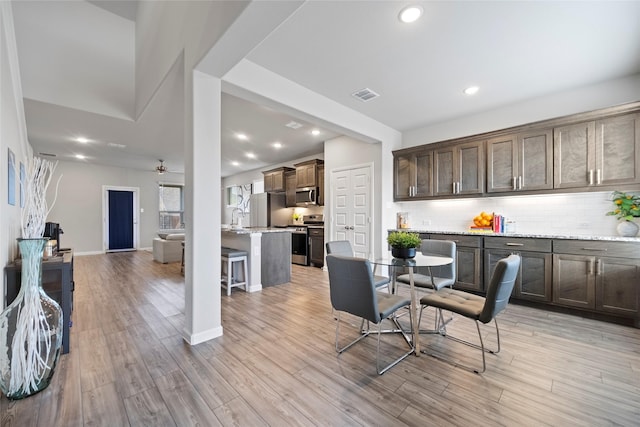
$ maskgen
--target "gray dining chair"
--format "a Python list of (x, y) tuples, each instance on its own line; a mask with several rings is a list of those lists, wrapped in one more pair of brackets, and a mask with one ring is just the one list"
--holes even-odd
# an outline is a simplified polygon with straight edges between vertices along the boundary
[[(496, 355), (500, 350), (500, 341), (499, 330), (496, 316), (507, 307), (516, 279), (520, 270), (521, 259), (519, 255), (513, 254), (498, 261), (494, 269), (485, 297), (458, 290), (447, 288), (443, 288), (435, 292), (423, 296), (420, 301), (421, 305), (420, 318), (424, 307), (435, 307), (440, 313), (439, 318), (442, 319), (442, 310), (447, 310), (475, 321), (479, 337), (480, 345), (457, 338), (447, 334), (445, 323), (441, 324), (440, 333), (445, 337), (481, 350), (483, 367), (481, 372), (486, 371), (485, 351)], [(480, 323), (487, 324), (493, 320), (495, 324), (497, 341), (497, 350), (490, 350), (485, 348), (480, 329)], [(428, 353), (432, 356), (450, 363), (448, 359), (442, 359), (434, 354)], [(467, 368), (479, 373), (477, 369)]]
[[(326, 243), (326, 248), (327, 254), (342, 255), (342, 256), (355, 257), (354, 252), (350, 241), (346, 240), (340, 240), (338, 241), (331, 241)], [(377, 275), (374, 274), (374, 281), (377, 289), (386, 286), (388, 291), (391, 292), (390, 283), (391, 281), (389, 277)]]
[[(392, 319), (398, 309), (410, 306), (411, 299), (377, 291), (369, 260), (365, 259), (329, 254), (326, 259), (329, 274), (330, 294), (331, 305), (337, 314), (335, 350), (340, 354), (370, 334), (370, 321), (378, 325), (376, 355), (376, 372), (381, 375), (412, 353), (414, 349), (407, 331), (403, 330), (398, 322), (394, 322), (398, 329), (393, 332), (399, 332), (410, 349), (381, 369), (380, 364), (380, 341), (382, 333), (382, 321), (386, 319)], [(360, 328), (360, 336), (345, 346), (341, 348), (339, 344), (340, 315), (344, 312), (356, 316), (366, 321), (367, 325), (366, 329)]]

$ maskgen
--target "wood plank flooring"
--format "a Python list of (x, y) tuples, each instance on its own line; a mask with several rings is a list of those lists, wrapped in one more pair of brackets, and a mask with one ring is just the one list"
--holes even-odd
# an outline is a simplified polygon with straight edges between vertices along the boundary
[[(327, 274), (320, 269), (293, 266), (292, 282), (251, 294), (235, 288), (230, 297), (222, 296), (223, 337), (195, 346), (188, 346), (178, 334), (184, 321), (183, 280), (178, 263), (164, 265), (153, 262), (151, 254), (142, 252), (75, 257), (75, 294), (70, 353), (62, 356), (52, 383), (45, 391), (19, 402), (0, 397), (0, 423), (3, 427), (50, 426), (335, 426), (480, 426), (636, 426), (640, 424), (640, 330), (511, 304), (500, 317), (502, 353), (487, 356), (487, 372), (478, 375), (427, 356), (408, 358), (380, 377), (375, 372), (375, 338), (366, 339), (338, 357), (334, 349), (335, 324), (330, 307)], [(420, 343), (440, 356), (480, 367), (480, 352), (440, 337), (424, 335)], [(477, 340), (474, 323), (457, 316), (448, 328), (451, 334)], [(400, 337), (384, 336), (382, 350), (387, 361), (404, 349)], [(343, 333), (356, 333), (357, 320), (343, 316)], [(494, 327), (483, 327), (487, 345), (495, 345)], [(433, 324), (429, 314), (423, 320), (423, 328)]]

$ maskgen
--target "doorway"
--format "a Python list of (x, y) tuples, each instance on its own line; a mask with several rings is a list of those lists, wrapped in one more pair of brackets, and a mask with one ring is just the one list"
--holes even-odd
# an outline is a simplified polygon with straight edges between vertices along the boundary
[(132, 251), (137, 249), (139, 236), (138, 221), (139, 189), (131, 187), (115, 187), (103, 186), (103, 248), (105, 252), (111, 252)]
[(331, 221), (332, 227), (331, 240), (347, 240), (351, 242), (355, 256), (369, 259), (372, 252), (371, 247), (372, 225), (371, 221), (372, 205), (372, 164), (349, 169), (335, 170), (331, 172), (330, 180), (331, 200)]

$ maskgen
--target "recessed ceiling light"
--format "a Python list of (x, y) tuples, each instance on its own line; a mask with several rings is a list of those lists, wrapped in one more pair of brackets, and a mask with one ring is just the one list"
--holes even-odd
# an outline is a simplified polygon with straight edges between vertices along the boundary
[(401, 22), (406, 23), (411, 23), (416, 21), (422, 16), (423, 12), (423, 7), (416, 5), (412, 5), (406, 7), (401, 10), (398, 16)]
[(239, 166), (240, 164), (240, 163), (236, 161), (232, 161), (231, 164), (234, 166)]
[(80, 143), (87, 143), (90, 141), (87, 138), (83, 137), (80, 137), (76, 138), (76, 141)]
[(78, 159), (84, 159), (87, 157), (81, 154), (77, 154), (74, 156)]
[(314, 129), (311, 131), (312, 135), (316, 136), (320, 134), (320, 131), (316, 129)]
[(251, 152), (248, 152), (244, 155), (246, 155), (246, 157), (253, 159), (257, 156), (255, 154)]
[(236, 136), (237, 139), (244, 140), (248, 140), (248, 139), (247, 135), (246, 135), (242, 133), (237, 133)]
[(275, 142), (271, 145), (275, 148), (278, 149), (282, 148), (282, 144), (279, 142)]
[(479, 87), (477, 86), (473, 86), (466, 88), (463, 92), (467, 95), (473, 95), (477, 93), (479, 89)]

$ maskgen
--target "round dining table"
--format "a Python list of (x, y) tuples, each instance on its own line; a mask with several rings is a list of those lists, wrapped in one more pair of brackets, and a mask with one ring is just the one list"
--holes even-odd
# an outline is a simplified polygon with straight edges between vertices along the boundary
[(389, 268), (390, 277), (392, 278), (392, 288), (395, 292), (395, 271), (398, 269), (407, 269), (410, 278), (411, 320), (411, 326), (413, 339), (414, 351), (416, 356), (420, 356), (419, 339), (420, 332), (418, 322), (418, 303), (415, 290), (414, 281), (414, 277), (415, 269), (419, 267), (428, 267), (433, 285), (433, 276), (431, 273), (431, 267), (446, 265), (453, 263), (453, 258), (447, 257), (421, 254), (418, 250), (416, 256), (412, 258), (396, 258), (392, 256), (390, 252), (383, 256), (370, 262), (377, 266), (385, 266)]

